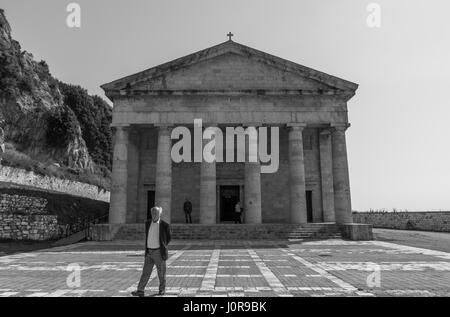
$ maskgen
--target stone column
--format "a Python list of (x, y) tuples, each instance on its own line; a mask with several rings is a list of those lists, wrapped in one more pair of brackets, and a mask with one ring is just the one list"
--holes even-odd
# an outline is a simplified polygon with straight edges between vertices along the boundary
[(320, 132), (320, 137), (319, 141), (320, 147), (320, 162), (321, 174), (322, 196), (323, 222), (335, 222), (334, 198), (333, 179), (333, 167), (332, 154), (331, 137), (331, 133), (329, 129), (325, 129)]
[[(244, 194), (245, 198), (244, 213), (245, 211), (245, 223), (256, 224), (262, 224), (261, 195), (261, 168), (258, 153), (259, 150), (257, 133), (255, 139), (246, 135), (246, 149)], [(250, 154), (250, 149), (256, 145), (257, 152), (255, 154), (253, 150)]]
[(112, 170), (112, 178), (111, 193), (109, 215), (109, 223), (114, 224), (122, 224), (126, 223), (127, 209), (127, 192), (128, 170), (127, 172), (128, 164), (128, 144), (129, 140), (128, 135), (128, 127), (113, 127), (114, 135), (113, 163)]
[(351, 223), (352, 221), (351, 201), (350, 192), (349, 175), (347, 155), (345, 132), (349, 125), (343, 125), (341, 126), (334, 126), (334, 130), (332, 134), (332, 148), (333, 170), (333, 177), (334, 199), (336, 222), (340, 224), (345, 223)]
[(307, 223), (306, 195), (305, 180), (304, 155), (303, 152), (303, 139), (302, 132), (306, 125), (304, 124), (289, 124), (288, 148), (289, 156), (289, 173), (290, 177), (289, 181), (290, 195), (290, 213), (291, 223), (298, 224), (303, 224)]
[[(204, 156), (201, 163), (200, 174), (200, 224), (216, 224), (216, 166), (215, 156), (213, 162), (206, 161)], [(207, 144), (213, 139), (207, 140), (203, 139), (203, 148)], [(206, 125), (211, 127), (214, 125)]]
[(163, 208), (162, 218), (170, 224), (171, 219), (171, 210), (172, 188), (172, 170), (171, 147), (171, 128), (167, 126), (158, 126), (158, 137), (157, 148), (156, 169), (155, 192), (155, 204)]

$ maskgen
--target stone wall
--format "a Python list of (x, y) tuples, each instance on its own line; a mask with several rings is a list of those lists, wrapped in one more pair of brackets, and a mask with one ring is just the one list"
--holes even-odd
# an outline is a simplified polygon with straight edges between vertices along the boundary
[(59, 230), (57, 216), (53, 215), (26, 215), (14, 214), (0, 213), (0, 239), (15, 240), (46, 240), (54, 238), (58, 236)]
[(44, 190), (66, 193), (72, 195), (108, 202), (110, 198), (110, 192), (102, 189), (97, 186), (84, 183), (47, 176), (42, 176), (26, 170), (4, 166), (0, 166), (0, 187), (8, 187), (15, 184), (34, 187)]
[(16, 213), (21, 214), (41, 214), (46, 213), (45, 209), (47, 204), (47, 200), (43, 198), (38, 197), (26, 196), (16, 194), (0, 193), (0, 212)]
[(47, 215), (47, 199), (39, 197), (28, 196), (15, 193), (0, 193), (0, 239), (23, 240), (45, 240), (53, 238), (58, 232), (58, 226), (57, 217), (52, 215)]
[(383, 228), (407, 230), (420, 230), (427, 231), (450, 232), (450, 211), (446, 212), (371, 212), (353, 213), (353, 221), (356, 223), (372, 224), (374, 228)]
[(88, 218), (92, 220), (107, 215), (108, 211), (108, 203), (96, 200), (64, 194), (15, 188), (0, 188), (0, 239), (13, 240), (40, 240), (57, 239), (66, 230), (67, 225), (78, 228), (78, 225)]

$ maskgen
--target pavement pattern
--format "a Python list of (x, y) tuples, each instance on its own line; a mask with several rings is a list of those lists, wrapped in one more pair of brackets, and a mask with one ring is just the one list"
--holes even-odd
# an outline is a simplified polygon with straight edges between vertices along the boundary
[[(309, 241), (292, 240), (286, 241), (175, 241), (171, 243), (167, 265), (167, 287), (165, 296), (210, 297), (222, 296), (239, 297), (346, 296), (450, 296), (450, 253), (380, 241), (357, 242), (335, 239), (333, 240)], [(0, 297), (18, 296), (23, 297), (114, 297), (130, 296), (130, 292), (135, 290), (141, 273), (143, 261), (143, 246), (141, 242), (125, 241), (108, 242), (89, 242), (26, 253), (21, 253), (0, 257)], [(155, 268), (146, 289), (146, 296), (153, 296), (158, 290), (158, 280)]]

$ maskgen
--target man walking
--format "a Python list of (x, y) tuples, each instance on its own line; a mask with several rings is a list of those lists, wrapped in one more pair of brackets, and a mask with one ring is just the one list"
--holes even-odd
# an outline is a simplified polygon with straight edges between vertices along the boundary
[(144, 297), (145, 289), (151, 275), (154, 265), (156, 266), (159, 282), (160, 282), (158, 295), (165, 295), (166, 277), (166, 261), (168, 258), (168, 251), (167, 247), (171, 239), (171, 234), (170, 225), (161, 219), (162, 207), (153, 207), (151, 210), (152, 219), (146, 221), (145, 259), (142, 274), (136, 291), (131, 292), (133, 296)]
[(186, 196), (186, 198), (183, 207), (183, 208), (185, 215), (186, 223), (192, 223), (191, 212), (192, 214), (192, 204)]

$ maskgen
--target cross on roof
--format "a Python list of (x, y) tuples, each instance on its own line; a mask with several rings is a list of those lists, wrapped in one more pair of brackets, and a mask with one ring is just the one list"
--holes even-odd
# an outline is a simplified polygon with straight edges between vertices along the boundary
[(229, 37), (229, 41), (231, 41), (233, 36), (235, 35), (230, 32), (226, 35)]

